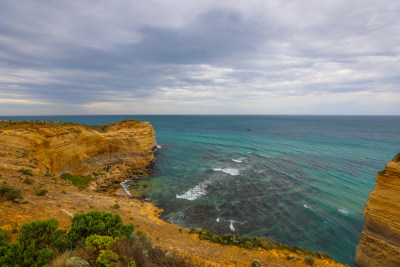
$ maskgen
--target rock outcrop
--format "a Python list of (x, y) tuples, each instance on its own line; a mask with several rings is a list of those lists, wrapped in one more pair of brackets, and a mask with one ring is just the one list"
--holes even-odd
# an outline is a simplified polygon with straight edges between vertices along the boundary
[(379, 172), (377, 178), (377, 184), (371, 193), (365, 207), (364, 216), (364, 224), (356, 254), (356, 266), (400, 266), (400, 153), (386, 166), (385, 170)]
[[(127, 176), (143, 173), (153, 159), (153, 151), (156, 147), (156, 142), (154, 129), (149, 122), (141, 122), (133, 120), (127, 120), (101, 126), (86, 126), (79, 124), (51, 122), (2, 122), (0, 126), (0, 145), (8, 152), (7, 159), (18, 158), (30, 158), (32, 163), (30, 169), (35, 172), (46, 172), (58, 176), (65, 173), (96, 176), (99, 185), (103, 183), (120, 182)], [(11, 153), (21, 154), (12, 158)]]

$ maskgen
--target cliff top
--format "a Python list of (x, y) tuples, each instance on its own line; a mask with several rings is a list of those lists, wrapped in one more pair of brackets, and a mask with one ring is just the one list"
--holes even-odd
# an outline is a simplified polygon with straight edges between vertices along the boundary
[(44, 120), (16, 121), (4, 120), (0, 121), (0, 129), (4, 128), (5, 129), (37, 129), (41, 128), (62, 127), (72, 127), (70, 126), (79, 127), (83, 127), (87, 129), (95, 130), (100, 132), (104, 132), (111, 128), (118, 127), (133, 127), (138, 124), (144, 124), (142, 123), (151, 124), (148, 122), (142, 122), (135, 120), (129, 119), (124, 120), (108, 124), (98, 125), (86, 125), (77, 123), (69, 122), (45, 121)]

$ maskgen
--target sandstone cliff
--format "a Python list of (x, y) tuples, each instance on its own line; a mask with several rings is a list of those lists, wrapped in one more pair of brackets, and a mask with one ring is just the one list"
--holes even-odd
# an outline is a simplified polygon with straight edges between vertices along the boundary
[[(1, 122), (0, 127), (0, 146), (7, 155), (6, 159), (10, 160), (14, 158), (12, 154), (18, 154), (17, 158), (22, 162), (24, 158), (30, 158), (30, 163), (27, 167), (34, 172), (47, 172), (56, 176), (66, 173), (90, 175), (94, 172), (100, 186), (105, 181), (119, 182), (128, 177), (143, 172), (153, 159), (153, 151), (156, 146), (155, 133), (150, 123), (127, 120), (103, 126), (87, 126), (71, 123), (43, 122)], [(107, 173), (98, 171), (102, 168), (107, 168)], [(20, 168), (16, 167), (10, 161), (9, 168)]]
[(377, 184), (371, 193), (365, 207), (364, 216), (364, 224), (356, 254), (356, 266), (400, 266), (400, 152), (386, 167), (384, 171), (379, 172), (377, 178)]

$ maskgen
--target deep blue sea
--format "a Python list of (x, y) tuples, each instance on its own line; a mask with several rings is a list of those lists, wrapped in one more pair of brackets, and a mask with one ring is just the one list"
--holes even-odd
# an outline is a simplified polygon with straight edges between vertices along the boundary
[(199, 227), (219, 233), (236, 233), (246, 236), (270, 236), (279, 242), (304, 247), (308, 249), (326, 252), (340, 262), (354, 266), (355, 251), (362, 228), (364, 207), (370, 193), (376, 183), (375, 179), (377, 171), (384, 169), (385, 165), (400, 151), (400, 116), (380, 116), (182, 116), (137, 116), (70, 116), (0, 117), (0, 119), (22, 120), (39, 119), (76, 122), (86, 124), (104, 124), (128, 118), (151, 122), (155, 129), (160, 147), (157, 151), (153, 174), (147, 179), (139, 182), (140, 191), (159, 207), (165, 210), (163, 218), (184, 227)]

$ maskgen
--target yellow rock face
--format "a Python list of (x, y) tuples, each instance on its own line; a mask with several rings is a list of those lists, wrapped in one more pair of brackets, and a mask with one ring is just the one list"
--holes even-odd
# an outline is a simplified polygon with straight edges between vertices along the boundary
[(364, 222), (363, 231), (360, 237), (360, 242), (357, 247), (356, 258), (356, 266), (400, 266), (400, 158), (399, 154), (395, 159), (388, 164), (383, 172), (380, 172), (377, 177), (377, 184), (371, 193), (369, 199), (366, 204), (364, 214)]
[(35, 158), (38, 162), (45, 166), (52, 173), (58, 175), (66, 172), (85, 175), (101, 167), (111, 165), (124, 164), (129, 168), (136, 170), (144, 170), (150, 163), (153, 159), (153, 151), (156, 146), (155, 134), (154, 130), (149, 122), (140, 122), (132, 120), (128, 120), (115, 123), (102, 127), (89, 127), (77, 124), (67, 123), (19, 123), (7, 125), (3, 123), (1, 128), (0, 143), (6, 143), (24, 151)]

